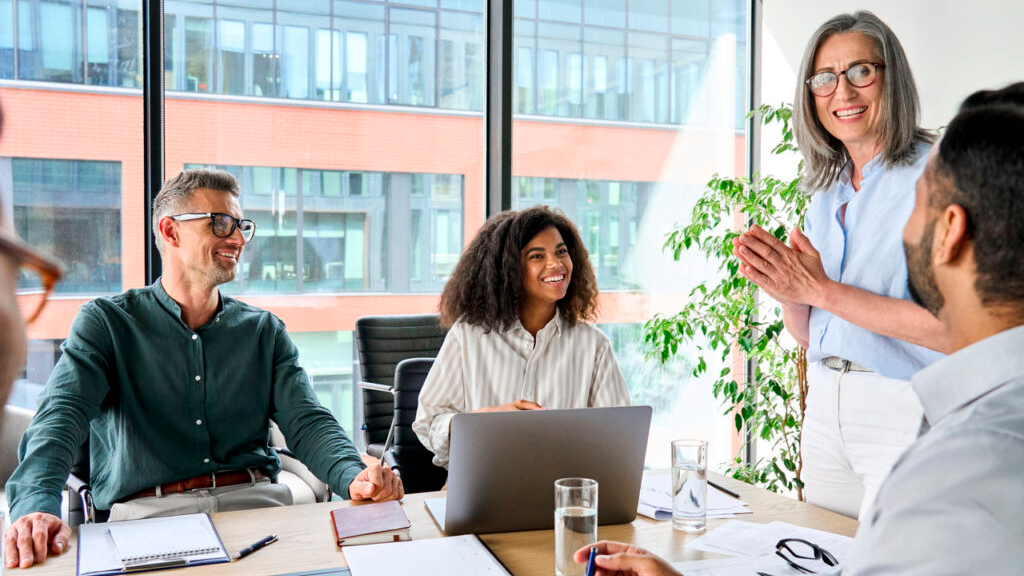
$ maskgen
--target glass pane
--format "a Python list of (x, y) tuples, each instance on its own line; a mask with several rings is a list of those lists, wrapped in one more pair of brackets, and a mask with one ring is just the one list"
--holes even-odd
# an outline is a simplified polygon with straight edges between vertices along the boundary
[[(437, 309), (437, 299), (464, 245), (484, 220), (482, 134), (484, 58), (482, 0), (423, 4), (352, 1), (270, 2), (219, 2), (181, 2), (167, 1), (165, 19), (179, 36), (189, 20), (211, 22), (205, 50), (183, 50), (183, 37), (169, 50), (175, 53), (175, 89), (166, 92), (167, 174), (194, 167), (218, 167), (237, 175), (242, 191), (240, 203), (246, 217), (257, 222), (257, 235), (242, 251), (235, 280), (222, 287), (223, 292), (275, 313), (286, 323), (319, 396), (358, 441), (359, 394), (353, 387), (353, 331), (356, 318), (373, 314), (428, 313)], [(182, 70), (207, 70), (214, 82), (209, 92), (242, 91), (244, 101), (181, 92), (202, 91), (181, 81)], [(223, 21), (239, 22), (229, 32), (221, 33)], [(301, 106), (281, 105), (284, 98), (303, 101)], [(461, 112), (438, 114), (437, 108)]]
[[(668, 467), (668, 440), (684, 436), (710, 439), (713, 463), (719, 464), (731, 459), (740, 443), (732, 434), (732, 422), (712, 395), (710, 379), (690, 376), (698, 354), (695, 347), (683, 349), (665, 365), (646, 360), (642, 323), (654, 314), (680, 310), (691, 288), (709, 277), (703, 257), (687, 255), (678, 263), (662, 251), (664, 236), (676, 222), (686, 218), (705, 183), (715, 174), (744, 174), (744, 135), (735, 119), (745, 113), (742, 82), (746, 71), (737, 23), (746, 19), (745, 3), (730, 1), (713, 10), (714, 2), (592, 0), (582, 4), (564, 0), (538, 0), (516, 3), (513, 139), (513, 209), (542, 203), (562, 210), (578, 227), (601, 291), (598, 326), (608, 335), (634, 402), (655, 407), (648, 458), (651, 465)], [(724, 50), (721, 58), (709, 59), (710, 46)], [(581, 5), (583, 26), (568, 24), (581, 21), (574, 8)], [(547, 116), (541, 122), (531, 115)]]
[[(0, 90), (0, 105), (6, 118), (32, 119), (17, 130), (10, 121), (0, 139), (0, 186), (1, 212), (11, 219), (17, 234), (36, 249), (61, 261), (65, 272), (42, 316), (28, 327), (29, 349), (24, 371), (16, 381), (8, 403), (34, 409), (80, 306), (90, 300), (142, 285), (144, 273), (142, 199), (143, 168), (140, 4), (139, 0), (17, 0), (0, 0), (0, 78), (7, 78)], [(93, 89), (93, 85), (123, 88), (115, 93)], [(62, 83), (58, 88), (38, 81)]]

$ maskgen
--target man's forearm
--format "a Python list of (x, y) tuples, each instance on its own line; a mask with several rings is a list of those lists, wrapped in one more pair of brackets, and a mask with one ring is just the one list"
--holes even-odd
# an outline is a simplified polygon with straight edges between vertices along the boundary
[(838, 282), (831, 282), (823, 294), (820, 302), (814, 304), (841, 318), (877, 334), (906, 341), (913, 344), (941, 352), (948, 352), (949, 344), (947, 336), (940, 321), (925, 309), (910, 301), (882, 296), (862, 289)]

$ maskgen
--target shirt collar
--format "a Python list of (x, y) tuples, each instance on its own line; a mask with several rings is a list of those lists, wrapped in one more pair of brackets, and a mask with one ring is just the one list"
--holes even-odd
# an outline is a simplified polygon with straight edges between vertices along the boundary
[[(553, 336), (560, 335), (565, 324), (565, 321), (562, 317), (561, 309), (556, 309), (556, 313), (552, 319), (538, 332), (537, 337), (539, 339), (543, 333), (544, 334), (551, 332)], [(514, 325), (511, 327), (510, 331), (519, 331), (529, 336), (529, 333), (522, 324), (520, 320), (517, 318)]]
[(929, 423), (934, 426), (944, 417), (976, 400), (1010, 380), (1024, 374), (1024, 355), (1019, 354), (1024, 345), (1024, 326), (1018, 326), (985, 339), (962, 349), (949, 356), (938, 361), (918, 372), (912, 379), (912, 385), (922, 404)]
[[(162, 285), (161, 278), (159, 276), (151, 287), (158, 302), (164, 309), (178, 320), (182, 325), (187, 327), (181, 317), (181, 310), (180, 306), (165, 290)], [(225, 311), (230, 302), (220, 293), (218, 288), (218, 308), (212, 319), (196, 330), (200, 331), (208, 327), (220, 317)]]
[[(852, 186), (852, 174), (853, 166), (852, 159), (848, 159), (840, 172), (838, 181), (840, 185), (840, 192), (845, 193), (851, 197), (855, 191)], [(880, 152), (867, 163), (862, 169), (862, 184), (870, 178), (880, 168), (884, 167), (884, 163), (883, 152)], [(845, 201), (849, 201), (848, 197)]]

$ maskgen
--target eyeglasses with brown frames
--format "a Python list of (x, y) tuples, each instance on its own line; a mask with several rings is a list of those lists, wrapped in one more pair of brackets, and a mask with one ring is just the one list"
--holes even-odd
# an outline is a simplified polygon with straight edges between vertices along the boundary
[[(63, 273), (61, 265), (56, 261), (35, 251), (16, 238), (0, 230), (0, 253), (5, 254), (12, 258), (17, 267), (24, 272), (26, 270), (39, 276), (42, 284), (41, 289), (37, 290), (32, 288), (25, 289), (18, 287), (17, 292), (19, 301), (26, 323), (31, 323), (39, 317), (49, 297), (53, 292), (56, 284), (61, 278)], [(39, 295), (38, 302), (30, 295)]]

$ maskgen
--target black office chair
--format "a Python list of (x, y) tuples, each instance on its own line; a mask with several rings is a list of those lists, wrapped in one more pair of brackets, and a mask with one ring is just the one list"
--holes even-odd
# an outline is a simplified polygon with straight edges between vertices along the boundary
[(394, 383), (394, 417), (391, 441), (384, 454), (384, 460), (400, 470), (406, 493), (426, 492), (440, 490), (447, 480), (447, 470), (434, 465), (432, 461), (434, 454), (422, 445), (412, 428), (416, 415), (420, 390), (434, 362), (433, 358), (416, 358), (400, 361), (396, 368)]
[(364, 316), (356, 321), (355, 334), (361, 380), (357, 385), (362, 389), (363, 407), (363, 427), (367, 453), (378, 458), (382, 458), (389, 433), (392, 429), (394, 409), (393, 387), (396, 367), (400, 361), (412, 358), (435, 358), (442, 344), (447, 331), (439, 326), (439, 318), (437, 314)]

